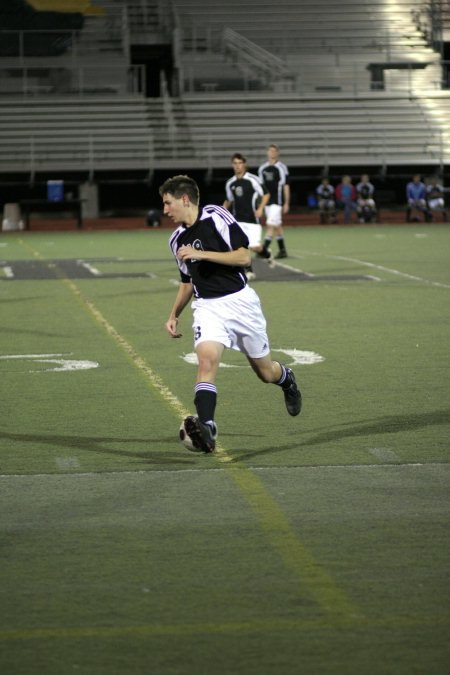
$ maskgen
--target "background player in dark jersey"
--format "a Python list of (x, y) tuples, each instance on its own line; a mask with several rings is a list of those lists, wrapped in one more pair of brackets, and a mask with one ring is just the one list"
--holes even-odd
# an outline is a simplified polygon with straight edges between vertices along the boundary
[(320, 218), (320, 223), (322, 224), (326, 223), (329, 218), (332, 224), (336, 222), (334, 192), (334, 188), (330, 183), (328, 178), (324, 176), (319, 186), (315, 189), (318, 197), (318, 203)]
[[(249, 239), (249, 248), (270, 262), (273, 256), (270, 251), (264, 248), (261, 242), (262, 236), (262, 227), (259, 221), (264, 212), (264, 207), (268, 203), (270, 195), (261, 183), (259, 177), (247, 171), (247, 159), (240, 153), (235, 153), (231, 159), (234, 174), (233, 178), (228, 179), (225, 185), (225, 193), (226, 197), (223, 206), (231, 212)], [(252, 266), (246, 269), (247, 280), (253, 280), (255, 276)]]
[(373, 184), (370, 182), (370, 178), (368, 174), (362, 174), (360, 181), (356, 186), (357, 196), (357, 211), (360, 223), (366, 222), (369, 223), (374, 221), (376, 216), (376, 206), (374, 198), (375, 189)]
[(288, 214), (290, 207), (290, 195), (289, 174), (287, 166), (279, 159), (280, 152), (277, 144), (269, 144), (267, 151), (267, 161), (260, 165), (258, 171), (258, 175), (261, 181), (266, 187), (270, 194), (269, 202), (265, 208), (266, 222), (266, 234), (264, 242), (264, 247), (268, 249), (275, 235), (278, 244), (279, 250), (274, 258), (283, 258), (287, 257), (287, 253), (285, 245), (282, 221), (283, 214)]
[(199, 207), (199, 190), (194, 180), (187, 176), (176, 176), (166, 180), (159, 190), (163, 200), (165, 214), (178, 226), (170, 238), (170, 247), (178, 265), (181, 281), (171, 312), (165, 325), (170, 337), (179, 338), (178, 318), (192, 298), (194, 341), (198, 362), (198, 368), (194, 399), (197, 415), (186, 418), (185, 428), (195, 447), (206, 452), (214, 451), (217, 433), (214, 419), (217, 396), (215, 381), (221, 357), (225, 348), (233, 348), (244, 353), (257, 376), (264, 382), (277, 384), (282, 388), (288, 413), (294, 417), (301, 411), (301, 397), (292, 371), (271, 358), (265, 320), (258, 296), (247, 284), (244, 268), (250, 261), (247, 237), (231, 214), (222, 207), (214, 205)]

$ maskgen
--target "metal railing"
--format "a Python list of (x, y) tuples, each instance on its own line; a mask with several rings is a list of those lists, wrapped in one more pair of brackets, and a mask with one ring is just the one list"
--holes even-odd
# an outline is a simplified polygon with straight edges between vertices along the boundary
[(443, 39), (444, 17), (447, 5), (448, 10), (449, 2), (445, 3), (440, 0), (431, 0), (419, 8), (411, 10), (411, 17), (414, 24), (424, 37), (427, 43), (436, 51), (443, 54)]
[(162, 95), (164, 113), (167, 124), (169, 137), (169, 144), (171, 148), (171, 155), (174, 156), (176, 152), (176, 126), (172, 102), (169, 91), (167, 80), (164, 71), (160, 71), (160, 79), (161, 97)]
[[(100, 139), (93, 133), (77, 134), (76, 142), (45, 139), (33, 134), (22, 136), (20, 143), (5, 144), (0, 155), (0, 172), (26, 172), (32, 177), (41, 172), (56, 171), (84, 171), (92, 178), (98, 170), (144, 170), (150, 173), (158, 169), (175, 168), (186, 164), (186, 158), (180, 145), (159, 147), (150, 131), (118, 145), (113, 139)], [(328, 167), (345, 163), (360, 165), (375, 164), (383, 166), (407, 165), (410, 161), (441, 167), (448, 165), (450, 160), (450, 147), (444, 131), (432, 133), (428, 138), (392, 147), (392, 138), (378, 131), (372, 138), (345, 146), (336, 143), (327, 133), (308, 135), (308, 143), (297, 143), (286, 155), (286, 162), (293, 166), (317, 166)], [(213, 135), (207, 134), (201, 139), (197, 137), (195, 153), (189, 156), (189, 167), (206, 169), (211, 173), (216, 168), (229, 167), (229, 152), (224, 145), (218, 146)], [(251, 165), (256, 165), (261, 151), (261, 134), (248, 138), (246, 145), (246, 154)]]
[(53, 29), (25, 30), (0, 30), (0, 56), (19, 59), (23, 63), (26, 59), (48, 57), (69, 57), (76, 59), (97, 53), (114, 53), (127, 55), (128, 39), (127, 41), (128, 32), (126, 22), (126, 13), (122, 12), (105, 20), (106, 30), (101, 30), (91, 26), (78, 30)]
[(270, 78), (268, 82), (262, 77), (258, 80), (257, 73), (252, 74), (250, 70), (239, 72), (236, 67), (232, 80), (227, 79), (217, 66), (217, 76), (211, 73), (205, 77), (202, 61), (198, 59), (191, 61), (185, 58), (179, 73), (179, 87), (180, 95), (219, 94), (225, 91), (236, 92), (259, 93), (263, 91), (276, 93), (297, 94), (301, 96), (322, 95), (362, 95), (377, 91), (393, 94), (397, 93), (410, 96), (420, 94), (424, 91), (450, 91), (450, 61), (445, 60), (419, 66), (414, 62), (407, 63), (401, 62), (400, 67), (396, 68), (395, 63), (382, 61), (372, 64), (342, 59), (339, 67), (328, 61), (324, 61), (321, 68), (310, 69), (291, 67), (291, 75)]
[(284, 60), (248, 39), (236, 31), (227, 27), (222, 31), (222, 52), (226, 55), (231, 55), (235, 60), (238, 68), (246, 67), (258, 77), (260, 77), (269, 85), (274, 81), (281, 78), (289, 78), (291, 74)]
[[(287, 54), (306, 53), (325, 53), (334, 54), (338, 59), (340, 54), (360, 52), (376, 52), (381, 59), (390, 60), (393, 52), (406, 49), (424, 49), (428, 46), (423, 36), (413, 32), (404, 32), (400, 35), (397, 31), (383, 30), (366, 36), (355, 33), (348, 35), (330, 31), (328, 37), (325, 33), (319, 34), (306, 30), (302, 31), (300, 26), (294, 26), (283, 29), (283, 35), (277, 35), (272, 37), (268, 34), (264, 41), (265, 49), (283, 59)], [(222, 51), (222, 36), (224, 28), (219, 24), (200, 23), (184, 21), (180, 23), (182, 30), (183, 51), (202, 54), (206, 51), (217, 52)], [(249, 25), (245, 30), (241, 29), (239, 34), (256, 43), (261, 41), (261, 29), (254, 25)], [(269, 27), (265, 26), (265, 30), (269, 32)]]
[(29, 97), (36, 96), (59, 96), (69, 95), (82, 96), (90, 94), (127, 95), (145, 95), (145, 77), (144, 66), (119, 64), (114, 66), (99, 65), (95, 66), (68, 65), (64, 66), (0, 66), (0, 95)]
[(24, 137), (21, 143), (10, 150), (4, 148), (0, 156), (0, 170), (27, 172), (32, 178), (39, 172), (51, 170), (72, 171), (70, 170), (85, 171), (91, 179), (96, 171), (118, 169), (140, 169), (149, 171), (155, 168), (155, 155), (153, 135), (149, 132), (130, 148), (129, 142), (124, 149), (119, 149), (112, 143), (107, 146), (99, 141), (93, 134), (78, 135), (76, 146), (67, 142), (58, 148), (52, 147), (50, 140), (44, 141), (33, 135)]

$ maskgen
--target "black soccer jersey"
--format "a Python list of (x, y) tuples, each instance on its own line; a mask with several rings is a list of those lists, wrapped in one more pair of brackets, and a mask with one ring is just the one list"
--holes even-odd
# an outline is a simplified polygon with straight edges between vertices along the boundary
[(225, 185), (226, 198), (231, 204), (231, 210), (235, 218), (239, 222), (259, 224), (259, 220), (255, 217), (255, 212), (261, 199), (267, 191), (263, 187), (258, 177), (250, 172), (246, 172), (241, 178), (234, 176), (227, 181)]
[(284, 199), (283, 188), (285, 184), (289, 184), (289, 174), (287, 166), (282, 161), (278, 161), (273, 164), (266, 162), (261, 165), (258, 170), (258, 174), (259, 178), (263, 183), (270, 194), (270, 199), (268, 205), (276, 204), (277, 205), (283, 205)]
[(324, 186), (326, 185), (320, 184), (322, 185), (319, 185), (316, 191), (319, 196), (324, 199), (328, 199), (332, 197), (334, 193), (334, 189), (333, 186), (329, 185)]
[(372, 197), (374, 193), (374, 186), (369, 182), (367, 183), (362, 182), (358, 183), (356, 187), (357, 191), (359, 197), (363, 199), (368, 199)]
[(246, 286), (246, 276), (242, 267), (225, 265), (203, 260), (199, 262), (194, 259), (186, 261), (180, 261), (176, 256), (178, 248), (183, 245), (190, 245), (196, 250), (226, 252), (243, 247), (248, 248), (248, 238), (228, 210), (216, 205), (209, 205), (200, 210), (197, 220), (192, 226), (180, 225), (173, 233), (168, 242), (179, 267), (181, 282), (186, 283), (192, 282), (195, 297), (208, 298), (221, 297), (238, 291)]

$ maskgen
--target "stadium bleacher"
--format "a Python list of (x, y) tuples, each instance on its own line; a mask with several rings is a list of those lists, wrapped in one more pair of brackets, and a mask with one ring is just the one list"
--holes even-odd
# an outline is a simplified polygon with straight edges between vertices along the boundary
[(250, 162), (258, 163), (263, 145), (275, 141), (283, 147), (283, 154), (289, 166), (318, 167), (338, 164), (391, 166), (413, 164), (433, 166), (450, 163), (449, 127), (445, 125), (450, 116), (450, 91), (411, 100), (393, 95), (380, 98), (370, 93), (356, 101), (325, 94), (311, 99), (288, 94), (272, 99), (255, 94), (242, 98), (215, 95), (191, 96), (172, 100), (169, 111), (163, 100), (138, 97), (34, 99), (23, 101), (5, 101), (0, 108), (0, 141), (4, 150), (0, 156), (0, 171), (56, 170), (82, 169), (87, 166), (94, 170), (159, 168), (168, 169), (184, 166), (188, 169), (207, 167), (228, 168), (231, 150), (238, 148), (245, 151)]
[[(414, 21), (414, 10), (425, 5), (422, 0), (391, 3), (382, 0), (366, 3), (349, 0), (342, 2), (325, 0), (297, 2), (287, 0), (274, 4), (266, 1), (241, 3), (237, 0), (231, 0), (225, 6), (217, 0), (212, 0), (206, 14), (202, 3), (191, 0), (173, 0), (182, 30), (181, 46), (186, 67), (191, 71), (196, 68), (194, 77), (186, 81), (185, 87), (198, 77), (201, 82), (203, 62), (207, 61), (209, 52), (222, 53), (223, 29), (231, 28), (244, 38), (284, 59), (296, 79), (296, 90), (313, 91), (318, 86), (332, 86), (353, 91), (356, 77), (358, 86), (369, 85), (369, 75), (365, 66), (371, 62), (421, 62), (429, 65), (426, 76), (427, 85), (437, 77), (429, 71), (439, 62), (439, 56), (430, 46)], [(413, 86), (424, 83), (419, 74), (413, 73)], [(348, 70), (351, 78), (342, 78), (341, 69)], [(235, 61), (236, 70), (249, 64)]]
[[(228, 169), (231, 151), (244, 151), (253, 165), (260, 161), (265, 143), (276, 142), (282, 146), (284, 159), (293, 170), (308, 168), (319, 171), (335, 166), (420, 167), (447, 167), (450, 159), (450, 91), (442, 87), (442, 59), (417, 21), (417, 13), (424, 4), (422, 0), (387, 2), (283, 0), (275, 5), (265, 0), (247, 2), (211, 0), (206, 11), (203, 3), (188, 0), (173, 0), (165, 10), (157, 0), (108, 0), (104, 2), (42, 0), (41, 7), (58, 14), (61, 4), (72, 11), (60, 13), (66, 18), (78, 16), (77, 38), (67, 44), (64, 53), (31, 57), (25, 52), (0, 56), (0, 140), (3, 150), (0, 160), (0, 173), (28, 175), (48, 171), (87, 171), (91, 177), (100, 171), (209, 170)], [(158, 97), (146, 98), (137, 66), (130, 62), (129, 45), (159, 42), (173, 41), (174, 71)], [(373, 79), (380, 76), (380, 66), (383, 78), (382, 85)], [(47, 14), (32, 8), (33, 15)]]
[(67, 171), (89, 169), (90, 173), (95, 170), (136, 169), (147, 169), (153, 158), (152, 137), (149, 131), (148, 114), (143, 97), (137, 98), (116, 96), (111, 99), (91, 97), (87, 99), (47, 99), (35, 98), (25, 101), (5, 101), (0, 108), (0, 142), (2, 149), (0, 156), (0, 172)]

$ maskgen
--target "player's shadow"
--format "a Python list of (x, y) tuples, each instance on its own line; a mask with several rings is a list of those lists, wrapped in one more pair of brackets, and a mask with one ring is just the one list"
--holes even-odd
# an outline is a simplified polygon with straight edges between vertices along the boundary
[(320, 433), (306, 441), (302, 442), (302, 447), (316, 445), (342, 439), (362, 436), (366, 436), (407, 431), (412, 431), (427, 427), (448, 423), (450, 422), (450, 412), (447, 410), (438, 410), (427, 413), (394, 415), (385, 416), (378, 419), (365, 420), (355, 425), (343, 425), (343, 428), (327, 430)]
[(296, 432), (296, 439), (295, 443), (273, 446), (250, 452), (244, 452), (234, 459), (235, 463), (263, 455), (286, 450), (299, 450), (318, 445), (325, 445), (342, 439), (376, 435), (418, 430), (426, 427), (450, 423), (450, 412), (446, 410), (438, 410), (427, 413), (404, 415), (394, 415), (386, 416), (376, 419), (364, 420), (356, 424), (347, 424), (339, 425), (339, 428), (332, 428), (308, 437), (302, 435), (300, 426)]
[(173, 447), (180, 444), (176, 436), (166, 437), (130, 438), (100, 437), (68, 436), (53, 434), (32, 434), (10, 433), (0, 431), (0, 439), (14, 441), (25, 445), (30, 443), (54, 446), (59, 449), (68, 449), (72, 451), (81, 451), (117, 457), (123, 457), (138, 461), (138, 463), (154, 465), (181, 464), (191, 464), (195, 461), (193, 457), (185, 456), (180, 452), (175, 452), (143, 450), (129, 450), (122, 448), (113, 448), (110, 444), (143, 444), (147, 447), (155, 443)]

